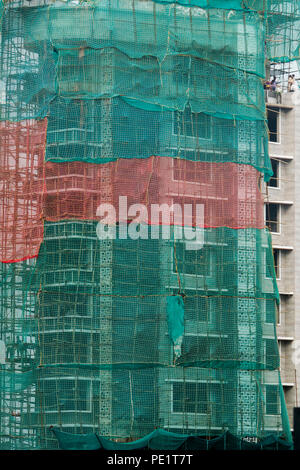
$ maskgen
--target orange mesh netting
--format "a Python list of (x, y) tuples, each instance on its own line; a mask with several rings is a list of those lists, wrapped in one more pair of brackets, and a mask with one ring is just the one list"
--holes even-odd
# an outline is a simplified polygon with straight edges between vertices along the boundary
[[(152, 157), (148, 159), (121, 159), (115, 162), (109, 162), (102, 165), (82, 162), (44, 163), (46, 121), (26, 121), (19, 123), (1, 123), (1, 156), (2, 160), (1, 175), (1, 195), (3, 202), (1, 213), (1, 261), (10, 262), (37, 256), (43, 233), (43, 220), (56, 221), (67, 219), (75, 219), (98, 220), (97, 209), (100, 204), (110, 202), (116, 210), (116, 221), (127, 222), (138, 210), (139, 221), (151, 224), (167, 223), (160, 214), (158, 220), (151, 211), (151, 204), (179, 204), (182, 208), (182, 223), (207, 227), (254, 228), (262, 228), (264, 224), (262, 207), (263, 200), (258, 187), (259, 172), (249, 165), (222, 163), (195, 162), (164, 157)], [(204, 218), (200, 223), (195, 221), (195, 204), (204, 205)], [(130, 212), (119, 211), (119, 196), (127, 196), (127, 208)], [(183, 208), (183, 204), (192, 204), (192, 218)], [(134, 204), (145, 204), (146, 212), (140, 212), (137, 207), (129, 208)]]
[(1, 160), (0, 171), (1, 178), (0, 187), (0, 197), (2, 201), (0, 216), (0, 243), (1, 251), (0, 258), (2, 262), (13, 262), (36, 256), (43, 237), (43, 227), (41, 198), (37, 196), (43, 192), (43, 179), (39, 176), (43, 173), (46, 138), (47, 120), (45, 119), (40, 121), (28, 120), (14, 123), (6, 121), (0, 123), (0, 156)]
[[(119, 213), (119, 196), (127, 196), (127, 207), (133, 204), (145, 204), (148, 211), (140, 214), (140, 221), (151, 224), (164, 223), (162, 219), (158, 221), (151, 216), (151, 204), (194, 204), (204, 204), (204, 227), (259, 228), (264, 227), (263, 212), (263, 200), (258, 187), (259, 172), (247, 164), (195, 162), (165, 157), (152, 157), (148, 159), (121, 159), (115, 162), (109, 162), (101, 165), (81, 162), (70, 162), (60, 163), (46, 162), (46, 193), (44, 197), (43, 210), (46, 220), (57, 221), (70, 218), (95, 220), (98, 206), (102, 203), (111, 202), (116, 209), (116, 219), (120, 222), (129, 221), (124, 212)], [(195, 225), (195, 221), (187, 218), (185, 225)]]

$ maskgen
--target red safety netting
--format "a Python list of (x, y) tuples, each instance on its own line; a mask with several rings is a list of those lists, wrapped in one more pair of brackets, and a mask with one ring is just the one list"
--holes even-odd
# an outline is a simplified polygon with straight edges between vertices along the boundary
[[(96, 164), (77, 162), (54, 163), (46, 162), (46, 191), (44, 195), (43, 210), (46, 220), (53, 221), (70, 218), (97, 220), (105, 215), (105, 207), (97, 211), (100, 204), (110, 203), (115, 208), (116, 222), (126, 222), (133, 220), (150, 224), (174, 224), (199, 226), (203, 227), (264, 228), (263, 209), (263, 199), (259, 190), (259, 172), (247, 164), (195, 162), (165, 157), (152, 157), (147, 159), (120, 159), (115, 162)], [(182, 209), (181, 218), (176, 215), (168, 219), (168, 208), (177, 203)], [(196, 220), (196, 204), (203, 207), (203, 217)], [(165, 204), (161, 213), (157, 215), (155, 204)], [(107, 223), (113, 222), (112, 212), (108, 216), (103, 219)], [(193, 208), (186, 209), (183, 204), (190, 204)], [(145, 208), (136, 206), (132, 207), (133, 204), (145, 205)], [(120, 201), (120, 196), (127, 196), (127, 201), (123, 197)]]
[[(0, 126), (1, 140), (1, 193), (2, 205), (0, 218), (1, 228), (1, 262), (13, 262), (37, 256), (43, 236), (43, 220), (56, 221), (67, 219), (101, 220), (106, 223), (136, 221), (151, 224), (171, 224), (204, 227), (263, 228), (263, 201), (258, 185), (260, 173), (247, 164), (195, 162), (165, 157), (153, 157), (146, 159), (120, 159), (115, 162), (96, 164), (80, 162), (64, 162), (60, 163), (44, 162), (46, 131), (47, 121), (27, 121), (17, 123), (2, 122)], [(109, 203), (110, 207), (98, 206)]]
[(0, 168), (0, 196), (1, 200), (0, 221), (0, 258), (2, 262), (13, 262), (37, 256), (43, 236), (42, 201), (40, 195), (43, 191), (43, 178), (39, 178), (44, 171), (44, 158), (46, 139), (47, 121), (45, 119), (40, 121), (32, 120), (17, 122), (10, 122), (6, 121), (0, 122), (0, 157), (1, 161)]

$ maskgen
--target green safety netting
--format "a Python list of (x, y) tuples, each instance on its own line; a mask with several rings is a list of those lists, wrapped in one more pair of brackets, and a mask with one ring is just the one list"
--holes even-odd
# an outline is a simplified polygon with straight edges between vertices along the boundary
[[(99, 51), (88, 49), (83, 56), (82, 60), (78, 61), (78, 50), (65, 52), (56, 65), (52, 54), (44, 60), (48, 71), (29, 71), (9, 77), (11, 91), (8, 95), (16, 104), (20, 101), (24, 103), (24, 115), (16, 115), (18, 119), (41, 116), (45, 113), (45, 108), (57, 95), (69, 98), (92, 98), (122, 96), (139, 101), (139, 107), (146, 109), (151, 105), (163, 106), (169, 109), (183, 111), (188, 103), (194, 113), (203, 112), (218, 117), (252, 120), (264, 120), (264, 95), (260, 79), (251, 73), (246, 83), (242, 73), (233, 69), (229, 69), (185, 56), (169, 56), (159, 65), (157, 59), (149, 56), (133, 60), (116, 51), (108, 50), (103, 54)], [(114, 77), (113, 84), (109, 87), (103, 84), (103, 75), (106, 71)], [(48, 67), (50, 60), (54, 62), (52, 71), (56, 71), (51, 80)], [(19, 92), (14, 90), (14, 85), (21, 80), (23, 87)], [(110, 59), (117, 65), (103, 65), (109, 53)], [(12, 118), (14, 114), (8, 116), (4, 113), (2, 118)], [(43, 76), (47, 76), (47, 82), (43, 82)], [(32, 110), (32, 115), (27, 115), (28, 111)], [(208, 101), (207, 96), (211, 97)]]
[[(122, 370), (117, 368), (111, 371), (99, 371), (76, 368), (38, 368), (36, 381), (27, 391), (27, 402), (32, 402), (31, 409), (16, 410), (17, 405), (2, 409), (3, 417), (15, 423), (14, 441), (16, 448), (22, 448), (25, 434), (32, 434), (32, 448), (57, 448), (57, 441), (51, 430), (51, 426), (59, 426), (61, 431), (73, 434), (69, 436), (74, 449), (83, 449), (79, 442), (85, 440), (85, 434), (98, 432), (111, 449), (131, 448), (121, 443), (135, 441), (141, 437), (147, 446), (147, 435), (153, 431), (153, 423), (164, 423), (165, 432), (190, 435), (200, 435), (212, 438), (218, 436), (227, 430), (238, 439), (257, 441), (265, 439), (271, 434), (275, 440), (282, 439), (287, 448), (291, 446), (291, 439), (288, 419), (284, 412), (285, 405), (279, 396), (282, 390), (277, 371), (270, 372), (199, 368), (176, 369), (176, 374), (167, 368)], [(159, 436), (156, 440), (156, 449), (174, 449), (174, 442)], [(109, 406), (109, 418), (106, 423), (96, 417), (104, 413), (104, 406)], [(11, 399), (24, 401), (24, 394), (11, 393)], [(109, 392), (113, 399), (108, 403), (104, 398)], [(39, 402), (33, 402), (38, 392), (40, 398)], [(9, 422), (2, 432), (9, 431)], [(173, 397), (172, 401), (166, 400), (170, 393)], [(87, 404), (91, 395), (90, 408)], [(108, 443), (109, 439), (118, 441)], [(39, 429), (41, 421), (44, 427)], [(58, 422), (63, 417), (63, 424)], [(23, 429), (20, 434), (20, 423)]]
[(167, 297), (167, 313), (168, 333), (171, 340), (174, 345), (174, 353), (177, 358), (181, 356), (181, 348), (183, 339), (184, 331), (184, 303), (183, 299), (181, 295), (173, 295)]
[[(115, 363), (124, 367), (167, 365), (172, 363), (172, 351), (169, 340), (163, 335), (169, 331), (167, 326), (166, 301), (181, 288), (186, 295), (185, 304), (185, 320), (189, 326), (191, 338), (186, 337), (183, 342), (182, 353), (178, 359), (178, 364), (209, 363), (225, 367), (276, 368), (278, 364), (277, 347), (275, 343), (275, 303), (278, 293), (273, 273), (273, 262), (270, 246), (262, 231), (222, 229), (204, 230), (205, 246), (197, 251), (186, 249), (185, 242), (167, 242), (163, 240), (112, 240), (110, 267), (104, 268), (102, 258), (107, 242), (96, 239), (96, 223), (67, 222), (63, 223), (47, 223), (44, 243), (41, 248), (37, 263), (36, 287), (43, 310), (40, 314), (39, 327), (43, 329), (71, 328), (72, 322), (79, 325), (79, 337), (69, 351), (65, 349), (70, 339), (60, 338), (57, 349), (53, 347), (53, 338), (47, 334), (44, 339), (43, 364), (74, 363), (73, 349), (83, 367), (91, 363), (86, 349), (81, 353), (80, 331), (85, 323), (95, 330), (101, 329), (101, 320), (96, 318), (83, 318), (90, 315), (86, 311), (90, 301), (92, 310), (101, 310), (102, 302), (113, 300), (112, 310), (116, 312), (113, 328), (116, 355), (114, 360), (101, 360), (101, 341), (95, 336), (95, 353), (100, 355), (93, 366), (97, 368), (114, 367)], [(254, 273), (258, 264), (257, 258), (249, 259), (247, 269), (243, 274), (243, 281), (247, 289), (243, 302), (247, 306), (249, 318), (243, 319), (249, 330), (256, 331), (258, 324), (268, 320), (269, 356), (264, 356), (264, 340), (255, 338), (256, 348), (241, 353), (235, 342), (238, 327), (236, 305), (239, 291), (237, 265), (237, 246), (251, 242), (257, 245), (257, 256), (261, 261), (260, 272)], [(156, 323), (164, 325), (161, 347), (164, 351), (161, 358), (157, 357), (157, 346), (150, 328), (157, 329)], [(215, 330), (217, 337), (214, 344), (207, 336), (209, 329)], [(223, 339), (218, 336), (222, 332), (227, 332)], [(197, 275), (197, 291), (195, 291), (195, 275)], [(66, 283), (71, 285), (69, 291), (65, 287)], [(80, 238), (80, 232), (87, 240)], [(76, 316), (73, 320), (71, 312)]]
[[(145, 2), (135, 1), (135, 9), (128, 8), (126, 1), (115, 1), (117, 10), (112, 2), (86, 2), (75, 4), (71, 2), (56, 2), (52, 3), (42, 2), (40, 6), (30, 7), (26, 0), (22, 3), (13, 1), (12, 7), (5, 11), (3, 25), (3, 43), (15, 37), (21, 37), (26, 46), (26, 52), (21, 46), (20, 41), (9, 59), (14, 60), (15, 74), (21, 61), (32, 59), (34, 68), (34, 59), (42, 43), (48, 42), (48, 47), (50, 51), (63, 53), (72, 48), (83, 49), (87, 47), (96, 48), (114, 47), (133, 58), (149, 55), (154, 56), (161, 60), (170, 54), (192, 54), (209, 62), (252, 72), (264, 77), (263, 59), (265, 50), (256, 46), (266, 40), (267, 55), (273, 60), (281, 61), (299, 57), (298, 49), (299, 27), (299, 9), (298, 0), (261, 2), (252, 3), (255, 10), (232, 10), (233, 6), (228, 2), (218, 2), (231, 11), (215, 9), (212, 3), (208, 12), (197, 7), (185, 9), (176, 3), (164, 4), (151, 2), (145, 6)], [(72, 28), (75, 20), (78, 28)], [(46, 56), (45, 48), (42, 55)]]
[[(137, 2), (135, 10), (129, 9), (125, 1), (116, 8), (102, 3), (89, 5), (53, 4), (48, 7), (29, 8), (25, 5), (21, 8), (9, 8), (4, 15), (2, 29), (2, 45), (6, 66), (2, 71), (2, 80), (6, 83), (7, 101), (10, 105), (9, 109), (3, 111), (3, 118), (18, 119), (45, 115), (48, 104), (54, 95), (91, 97), (123, 95), (180, 109), (189, 99), (196, 111), (263, 119), (263, 95), (258, 76), (263, 77), (264, 51), (256, 46), (264, 41), (264, 18), (256, 13), (238, 13), (223, 15), (218, 10), (209, 16), (197, 15), (191, 9), (190, 14), (176, 6), (157, 5), (154, 16), (151, 6), (145, 7), (145, 2)], [(23, 103), (24, 110), (12, 108), (15, 101)], [(103, 79), (105, 74), (114, 77), (113, 85)], [(115, 48), (110, 54), (103, 54), (103, 50)], [(128, 36), (124, 37), (124, 22)], [(243, 72), (249, 72), (246, 82)], [(79, 28), (72, 28), (75, 20)], [(215, 81), (209, 80), (214, 75)], [(144, 28), (145, 23), (151, 27)], [(235, 97), (236, 89), (239, 97)], [(243, 102), (247, 110), (242, 107)]]
[[(148, 106), (136, 100), (117, 97), (110, 101), (110, 112), (112, 116), (112, 125), (110, 130), (112, 137), (110, 154), (103, 155), (103, 148), (105, 144), (105, 123), (103, 116), (105, 109), (105, 100), (67, 100), (59, 97), (51, 103), (49, 110), (46, 155), (46, 160), (58, 162), (69, 161), (81, 161), (95, 163), (102, 163), (120, 158), (146, 158), (153, 155), (168, 156), (196, 161), (211, 162), (224, 162), (245, 163), (253, 166), (265, 174), (267, 180), (272, 171), (268, 153), (267, 130), (264, 121), (239, 120), (225, 119), (200, 113), (192, 113), (188, 106), (183, 112), (169, 110), (159, 106)], [(261, 139), (257, 139), (257, 135), (261, 135)]]
[[(2, 393), (8, 390), (12, 393), (17, 394), (23, 392), (30, 387), (33, 383), (35, 379), (35, 375), (34, 370), (30, 370), (26, 372), (22, 372), (21, 370), (18, 372), (6, 370), (0, 370), (0, 387)], [(16, 359), (22, 352), (23, 344), (19, 339), (19, 342), (14, 343), (12, 342), (8, 347), (8, 357)], [(13, 351), (13, 355), (9, 354)]]
[(223, 9), (244, 10), (246, 9), (258, 11), (262, 11), (266, 8), (269, 8), (273, 0), (262, 1), (264, 0), (228, 0), (224, 1), (220, 0), (154, 0), (155, 2), (164, 4), (164, 3), (168, 4), (172, 3), (181, 5), (186, 6), (196, 6), (202, 8), (210, 9), (214, 8)]
[[(257, 48), (257, 43), (264, 40), (264, 21), (259, 14), (252, 12), (247, 13), (210, 10), (209, 14), (197, 8), (183, 8), (175, 4), (163, 5), (150, 2), (135, 1), (134, 9), (128, 6), (126, 1), (82, 3), (78, 5), (55, 2), (45, 7), (29, 8), (25, 0), (23, 8), (9, 9), (3, 17), (3, 40), (19, 36), (20, 30), (27, 50), (26, 54), (37, 52), (41, 45), (46, 43), (49, 49), (62, 55), (70, 50), (90, 48), (97, 49), (112, 47), (132, 58), (140, 58), (144, 56), (155, 56), (161, 62), (167, 55), (188, 54), (213, 63), (254, 73), (262, 77), (264, 76), (263, 60), (264, 52)], [(21, 51), (17, 49), (14, 57), (21, 59)], [(73, 21), (76, 21), (78, 28), (73, 29)], [(247, 51), (244, 50), (247, 42)]]
[[(185, 241), (153, 240), (98, 240), (96, 234), (97, 222), (69, 221), (46, 224), (43, 244), (37, 261), (2, 265), (2, 319), (6, 327), (1, 334), (7, 346), (7, 358), (11, 366), (2, 365), (2, 397), (7, 392), (7, 402), (3, 400), (2, 417), (10, 415), (21, 425), (14, 438), (17, 446), (22, 446), (22, 436), (32, 432), (35, 436), (34, 445), (55, 447), (55, 441), (48, 430), (44, 437), (36, 436), (33, 431), (42, 421), (45, 426), (55, 425), (59, 410), (67, 413), (63, 424), (72, 432), (78, 432), (71, 423), (82, 422), (82, 432), (95, 428), (101, 407), (108, 405), (105, 394), (109, 385), (111, 406), (110, 437), (138, 438), (145, 435), (164, 422), (169, 430), (183, 429), (188, 419), (188, 429), (208, 429), (210, 434), (226, 427), (236, 435), (258, 435), (264, 437), (271, 426), (280, 435), (288, 430), (286, 419), (282, 421), (284, 402), (280, 403), (278, 367), (278, 353), (275, 327), (277, 291), (269, 235), (261, 230), (204, 229), (204, 247), (196, 251), (187, 250)], [(244, 400), (249, 401), (249, 389), (254, 393), (249, 417), (240, 402), (244, 387), (247, 392)], [(178, 331), (178, 321), (169, 315), (175, 302), (179, 304), (183, 322)], [(241, 276), (238, 272), (237, 256), (242, 256), (247, 263)], [(247, 424), (238, 424), (244, 412)], [(249, 249), (250, 241), (255, 247), (255, 257)], [(11, 304), (11, 292), (14, 287), (15, 304)], [(173, 403), (167, 399), (168, 392), (173, 394)], [(195, 406), (200, 408), (196, 416), (192, 412)], [(92, 395), (92, 408), (86, 397)], [(183, 336), (182, 341), (176, 343), (177, 336)], [(257, 399), (261, 405), (258, 417)], [(85, 419), (81, 412), (89, 412)]]
[[(214, 115), (237, 116), (241, 118), (253, 120), (263, 119), (264, 113), (264, 97), (260, 79), (251, 73), (245, 82), (244, 75), (235, 70), (213, 64), (188, 56), (167, 56), (160, 64), (155, 57), (145, 56), (140, 59), (130, 59), (123, 54), (109, 49), (106, 53), (111, 53), (112, 65), (106, 66), (107, 56), (96, 50), (86, 49), (78, 61), (79, 50), (59, 51), (56, 76), (57, 92), (60, 96), (75, 98), (95, 98), (103, 96), (110, 97), (118, 95), (183, 111), (188, 101), (193, 112), (205, 112)], [(113, 76), (113, 83), (108, 90), (107, 84), (103, 84), (103, 74), (106, 70)]]
[[(52, 430), (59, 443), (61, 449), (68, 450), (97, 450), (101, 449), (106, 450), (134, 450), (138, 449), (145, 450), (221, 450), (288, 450), (292, 447), (283, 440), (275, 436), (271, 435), (258, 442), (250, 442), (238, 439), (228, 431), (217, 437), (213, 437), (208, 440), (205, 436), (197, 435), (183, 435), (165, 431), (162, 429), (158, 429), (141, 439), (136, 441), (124, 443), (117, 443), (106, 439), (96, 434), (76, 435), (61, 431), (57, 428), (53, 428)], [(113, 458), (115, 464), (118, 460)]]
[[(197, 368), (177, 369), (176, 374), (165, 368), (131, 370), (118, 368), (108, 371), (97, 371), (93, 369), (82, 369), (78, 367), (42, 368), (36, 369), (34, 382), (22, 391), (10, 390), (9, 399), (5, 402), (1, 413), (3, 422), (1, 440), (1, 448), (14, 445), (18, 448), (22, 448), (25, 435), (31, 435), (31, 448), (57, 448), (57, 443), (49, 428), (54, 425), (58, 425), (61, 416), (64, 420), (60, 430), (74, 434), (85, 434), (91, 432), (104, 433), (112, 439), (131, 441), (145, 436), (153, 430), (153, 423), (164, 423), (164, 428), (171, 432), (194, 434), (200, 433), (204, 436), (215, 436), (227, 429), (237, 437), (264, 439), (270, 433), (285, 440), (286, 444), (291, 445), (288, 418), (285, 414), (285, 402), (280, 398), (281, 386), (278, 377), (278, 371), (267, 372)], [(110, 434), (106, 434), (104, 422), (100, 423), (97, 417), (109, 403), (110, 407), (110, 420), (106, 423)], [(108, 391), (106, 385), (110, 386), (111, 402), (102, 403)], [(86, 403), (91, 395), (91, 409)], [(166, 400), (170, 393), (174, 398), (170, 401)], [(5, 436), (11, 439), (5, 443)], [(248, 397), (242, 397), (246, 392)], [(196, 406), (197, 417), (194, 412)], [(19, 405), (20, 400), (24, 406)], [(38, 395), (39, 401), (35, 400)]]

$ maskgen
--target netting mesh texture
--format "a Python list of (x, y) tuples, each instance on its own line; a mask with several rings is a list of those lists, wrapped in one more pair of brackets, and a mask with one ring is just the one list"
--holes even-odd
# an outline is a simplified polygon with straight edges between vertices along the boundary
[[(267, 261), (259, 263), (255, 256), (245, 273), (249, 297), (238, 298), (240, 286), (237, 280), (237, 247), (238, 237), (257, 242), (263, 232), (253, 229), (241, 231), (221, 228), (205, 234), (206, 249), (191, 257), (181, 242), (175, 245), (169, 241), (153, 240), (113, 240), (110, 279), (103, 265), (103, 256), (109, 257), (107, 242), (99, 243), (95, 235), (96, 222), (46, 223), (44, 239), (37, 262), (4, 264), (1, 296), (7, 315), (6, 322), (10, 328), (12, 310), (23, 312), (21, 318), (15, 318), (14, 330), (7, 328), (3, 337), (7, 346), (7, 359), (18, 371), (13, 382), (8, 368), (2, 371), (3, 381), (10, 393), (9, 407), (3, 410), (2, 418), (9, 417), (17, 406), (23, 437), (29, 429), (56, 424), (54, 416), (61, 412), (67, 429), (77, 433), (79, 421), (82, 425), (81, 432), (102, 430), (101, 414), (108, 383), (111, 406), (110, 436), (127, 438), (129, 433), (140, 438), (153, 430), (153, 423), (158, 423), (158, 412), (165, 429), (196, 433), (200, 429), (215, 433), (227, 423), (230, 431), (236, 435), (239, 417), (232, 396), (243, 390), (243, 376), (253, 401), (248, 416), (257, 425), (257, 418), (265, 416), (264, 394), (273, 392), (273, 411), (277, 413), (277, 431), (281, 431), (278, 372), (279, 359), (275, 338), (276, 285), (273, 274), (272, 254), (266, 238), (260, 242), (260, 257)], [(174, 365), (174, 356), (168, 333), (165, 299), (178, 292), (178, 273), (181, 278), (184, 293), (184, 336), (180, 355)], [(25, 286), (15, 285), (17, 306), (12, 306), (10, 292), (19, 277)], [(257, 277), (257, 284), (253, 285), (252, 274), (258, 263), (263, 271)], [(242, 325), (249, 333), (242, 337), (238, 330)], [(260, 397), (252, 395), (258, 384), (261, 388)], [(168, 397), (172, 392), (175, 397), (170, 405)], [(104, 309), (110, 314), (105, 318), (100, 314)], [(48, 436), (48, 446), (55, 439)], [(261, 410), (256, 409), (258, 397)], [(27, 399), (31, 393), (32, 403)], [(176, 273), (175, 256), (178, 268)]]
[(4, 262), (21, 260), (37, 255), (43, 235), (43, 227), (41, 197), (43, 190), (44, 157), (47, 121), (24, 120), (16, 123), (5, 121), (0, 122), (0, 141), (1, 163), (0, 171), (1, 179), (0, 189), (1, 205), (0, 222), (1, 226), (0, 237), (0, 260)]
[[(260, 442), (269, 434), (290, 446), (291, 438), (281, 384), (275, 324), (278, 295), (270, 237), (264, 226), (260, 183), (271, 176), (262, 82), (265, 56), (280, 61), (298, 58), (298, 2), (227, 1), (207, 0), (168, 2), (115, 0), (108, 2), (58, 2), (20, 0), (0, 3), (1, 29), (0, 106), (1, 207), (0, 368), (1, 449), (55, 448), (66, 439), (70, 448), (81, 448), (83, 435), (96, 433), (107, 438), (130, 441), (148, 436), (155, 428), (183, 435), (222, 436), (227, 432), (236, 439), (251, 439)], [(114, 207), (126, 196), (128, 206), (144, 204), (138, 220), (129, 212), (117, 211), (115, 220), (106, 219), (112, 236), (99, 240), (99, 205), (105, 203)], [(151, 217), (153, 204), (202, 206), (201, 221), (190, 215), (180, 220)], [(176, 235), (181, 227), (199, 229), (200, 241), (179, 240)], [(171, 439), (160, 431), (156, 438), (163, 448), (172, 448)], [(52, 434), (50, 426), (79, 436)]]

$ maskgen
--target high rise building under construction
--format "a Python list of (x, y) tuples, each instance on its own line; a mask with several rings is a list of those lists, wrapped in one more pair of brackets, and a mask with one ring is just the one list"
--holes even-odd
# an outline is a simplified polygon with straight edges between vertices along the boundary
[(85, 0), (0, 0), (1, 30), (0, 80), (1, 272), (0, 299), (0, 449), (109, 448), (142, 446), (168, 449), (201, 448), (292, 447), (291, 434), (280, 377), (275, 317), (279, 300), (269, 229), (265, 227), (262, 186), (273, 174), (268, 152), (268, 134), (263, 83), (266, 59), (284, 63), (297, 57), (296, 27), (299, 1), (255, 0)]

